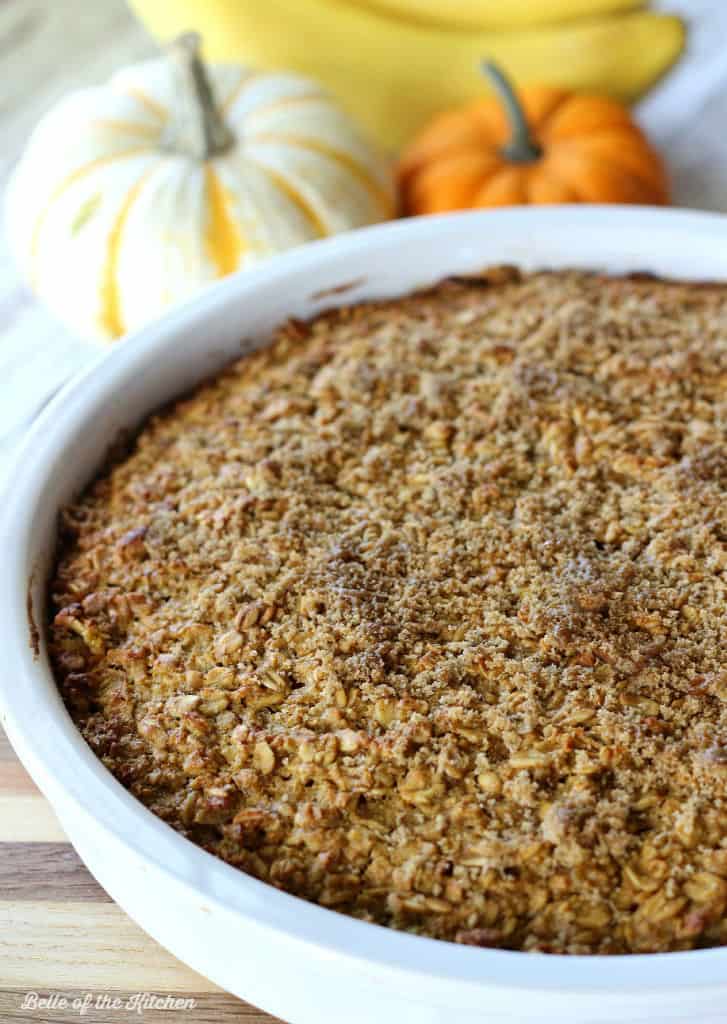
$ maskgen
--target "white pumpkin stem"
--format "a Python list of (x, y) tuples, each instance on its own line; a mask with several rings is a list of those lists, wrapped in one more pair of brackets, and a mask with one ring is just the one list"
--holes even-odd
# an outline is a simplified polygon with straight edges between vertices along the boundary
[(185, 33), (177, 38), (170, 46), (170, 53), (175, 65), (179, 81), (173, 107), (163, 140), (165, 147), (200, 160), (206, 160), (227, 150), (234, 144), (235, 139), (220, 113), (206, 68), (200, 56), (200, 36), (196, 33)]

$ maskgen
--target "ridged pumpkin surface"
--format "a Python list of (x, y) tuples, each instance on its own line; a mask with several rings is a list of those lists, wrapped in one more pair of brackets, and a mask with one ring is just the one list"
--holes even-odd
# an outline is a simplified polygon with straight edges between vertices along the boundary
[(474, 207), (581, 202), (665, 204), (670, 200), (664, 165), (624, 106), (607, 98), (572, 93), (542, 86), (522, 89), (519, 98), (532, 138), (541, 151), (538, 158), (522, 162), (512, 161), (504, 151), (512, 131), (505, 109), (496, 97), (488, 97), (435, 118), (404, 152), (398, 168), (406, 211), (413, 214), (436, 213)]

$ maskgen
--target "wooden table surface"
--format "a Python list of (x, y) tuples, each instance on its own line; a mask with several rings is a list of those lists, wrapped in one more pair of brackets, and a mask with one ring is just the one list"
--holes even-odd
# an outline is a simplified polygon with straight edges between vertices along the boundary
[[(223, 1024), (237, 1020), (246, 1024), (275, 1024), (273, 1018), (227, 994), (177, 960), (157, 944), (122, 911), (90, 875), (65, 836), (53, 812), (19, 762), (0, 729), (0, 1021), (4, 1024), (30, 1020), (40, 1024), (66, 1024), (84, 1019), (91, 1024), (105, 1024), (132, 1019), (143, 1024), (164, 1020), (177, 1024)], [(128, 1011), (94, 1008), (98, 997), (121, 998), (124, 1004), (139, 992), (195, 1001), (192, 1008), (177, 1012), (150, 1009), (139, 1014)], [(54, 996), (57, 1004), (46, 1011), (28, 1004), (29, 992), (43, 997)], [(72, 1002), (89, 994), (92, 1002), (82, 1019)], [(60, 997), (69, 1000), (65, 1011), (58, 1004)]]

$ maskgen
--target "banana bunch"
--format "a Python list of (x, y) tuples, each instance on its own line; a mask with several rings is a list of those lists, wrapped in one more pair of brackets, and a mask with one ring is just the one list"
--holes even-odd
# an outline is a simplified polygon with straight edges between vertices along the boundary
[(262, 68), (291, 69), (319, 79), (338, 98), (381, 145), (397, 149), (435, 113), (482, 95), (486, 88), (478, 70), (484, 57), (495, 61), (517, 84), (540, 83), (604, 94), (629, 102), (641, 96), (679, 57), (685, 36), (680, 19), (647, 11), (636, 0), (130, 0), (152, 33), (163, 42), (190, 28), (202, 34), (209, 60), (242, 62)]
[(447, 27), (464, 27), (488, 29), (530, 28), (540, 25), (554, 24), (584, 17), (596, 17), (611, 13), (632, 10), (646, 6), (646, 0), (455, 0), (449, 3), (445, 0), (355, 0), (361, 5), (387, 12), (404, 18)]

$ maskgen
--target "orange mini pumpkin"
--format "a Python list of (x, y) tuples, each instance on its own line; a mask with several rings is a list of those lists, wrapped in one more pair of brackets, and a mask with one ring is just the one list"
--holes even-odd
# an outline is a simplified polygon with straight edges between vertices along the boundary
[(663, 162), (621, 104), (603, 97), (579, 94), (544, 86), (525, 87), (518, 96), (497, 66), (487, 62), (482, 66), (492, 81), (498, 96), (483, 98), (463, 108), (438, 115), (404, 151), (398, 167), (404, 211), (409, 214), (429, 214), (469, 208), (527, 204), (571, 203), (576, 202), (665, 204), (669, 202), (668, 184)]

